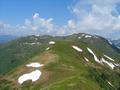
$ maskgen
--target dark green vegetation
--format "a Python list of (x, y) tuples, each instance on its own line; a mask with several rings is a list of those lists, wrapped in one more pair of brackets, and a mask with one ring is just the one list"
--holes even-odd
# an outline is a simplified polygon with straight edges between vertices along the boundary
[[(120, 63), (120, 50), (118, 49), (113, 45), (113, 46), (109, 44), (107, 40), (103, 38), (98, 36), (94, 36), (85, 38), (85, 34), (75, 34), (70, 36), (62, 37), (40, 36), (30, 36), (21, 38), (5, 44), (1, 45), (0, 46), (0, 90), (120, 90), (120, 66), (116, 67), (112, 70), (108, 65), (104, 64), (100, 64), (94, 61), (93, 55), (88, 52), (87, 47), (89, 47), (96, 55), (99, 59), (103, 57), (107, 60), (107, 61), (111, 61), (108, 59), (103, 56), (105, 54), (109, 56), (115, 60), (110, 62), (119, 63)], [(35, 82), (27, 81), (22, 84), (22, 85), (18, 84), (17, 80), (20, 75), (26, 72), (28, 72), (32, 70), (32, 68), (28, 71), (29, 70), (25, 67), (24, 67), (27, 63), (31, 63), (29, 62), (38, 62), (44, 64), (44, 66), (39, 69), (43, 72), (39, 80)], [(72, 44), (77, 46), (83, 50), (83, 52), (79, 52), (72, 48)], [(56, 42), (55, 45), (49, 45), (48, 42), (52, 40)], [(89, 62), (85, 61), (84, 57), (88, 58)], [(46, 50), (47, 47), (50, 47), (50, 49)], [(80, 37), (79, 39), (77, 38)]]

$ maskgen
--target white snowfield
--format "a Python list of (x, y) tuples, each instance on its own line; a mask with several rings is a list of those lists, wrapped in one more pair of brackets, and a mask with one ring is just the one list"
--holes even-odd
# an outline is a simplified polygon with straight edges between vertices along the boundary
[[(95, 61), (103, 65), (103, 64), (107, 64), (111, 69), (113, 69), (117, 66), (120, 66), (120, 64), (110, 62), (104, 59), (103, 57), (99, 60), (92, 50), (89, 48), (86, 49), (93, 55)], [(111, 60), (112, 61), (113, 61), (115, 60), (106, 55), (103, 56)], [(85, 56), (84, 59), (88, 62), (89, 61)]]
[(115, 64), (115, 66), (120, 66), (120, 64)]
[(85, 36), (85, 34), (82, 34), (82, 36)]
[(89, 48), (87, 48), (90, 53), (94, 56), (95, 61), (102, 64), (105, 63), (106, 64), (113, 69), (114, 69), (115, 65), (112, 63), (107, 61), (103, 58), (100, 59), (102, 60), (99, 60), (92, 50)]
[(108, 39), (109, 44), (113, 45), (111, 44), (114, 44), (109, 40)]
[(18, 82), (20, 84), (21, 84), (26, 81), (31, 80), (33, 81), (31, 82), (33, 82), (37, 81), (40, 77), (41, 76), (41, 72), (38, 70), (36, 70), (30, 73), (24, 74), (23, 75), (19, 77)]
[(101, 63), (101, 61), (99, 61), (99, 60), (92, 50), (89, 48), (86, 49), (93, 55), (93, 56), (96, 62)]
[[(40, 70), (36, 69), (36, 70), (29, 73), (24, 74), (18, 78), (18, 83), (21, 84), (26, 81), (28, 80), (32, 80), (32, 82), (33, 82), (37, 81), (40, 77), (42, 73), (41, 72)], [(36, 62), (33, 63), (27, 64), (26, 67), (32, 67), (36, 68), (41, 67), (44, 65)]]
[(102, 62), (107, 64), (107, 65), (113, 69), (114, 69), (115, 65), (112, 63), (107, 61), (103, 58), (101, 58)]
[(54, 41), (50, 41), (49, 44), (51, 44), (51, 45), (56, 43)]
[(34, 68), (42, 67), (44, 65), (36, 62), (33, 63), (27, 64), (26, 67), (36, 67)]
[(115, 60), (110, 57), (106, 55), (104, 55), (105, 57), (112, 61), (113, 61)]
[(78, 37), (78, 39), (81, 39), (81, 37)]
[(84, 58), (88, 63), (89, 61), (85, 56)]
[(90, 35), (85, 35), (85, 38), (89, 38), (93, 36)]
[(46, 50), (49, 50), (51, 48), (47, 47)]
[(79, 52), (82, 52), (82, 49), (78, 47), (73, 45), (72, 47)]
[(41, 43), (40, 42), (36, 42), (30, 43), (27, 42), (23, 44), (30, 45), (41, 45)]
[(117, 47), (119, 50), (120, 48), (119, 46), (118, 46)]
[(24, 43), (28, 45), (33, 45), (37, 43), (26, 43), (28, 42)]
[(114, 86), (110, 83), (112, 82), (107, 81), (110, 86), (111, 84), (112, 88)]

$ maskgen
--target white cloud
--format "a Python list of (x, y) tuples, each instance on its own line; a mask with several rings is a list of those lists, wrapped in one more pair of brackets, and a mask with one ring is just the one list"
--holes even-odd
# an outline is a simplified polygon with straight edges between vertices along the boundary
[(33, 15), (33, 19), (36, 19), (40, 17), (39, 14), (40, 13), (36, 13)]
[(76, 33), (77, 29), (76, 31), (76, 22), (75, 24), (74, 20), (68, 20), (68, 21), (65, 25), (56, 27), (55, 30), (55, 35), (61, 35), (59, 36), (65, 35), (63, 36), (69, 35), (75, 33)]
[[(53, 22), (53, 18), (49, 18), (47, 19), (41, 18), (39, 14), (37, 13), (36, 12), (33, 16), (33, 18), (32, 22), (33, 20), (32, 25), (33, 30), (42, 29), (43, 29), (47, 30), (43, 32), (47, 32), (46, 31), (48, 32), (50, 32), (53, 28), (54, 27)], [(30, 24), (31, 26), (31, 23)]]
[(69, 20), (68, 23), (68, 27), (70, 28), (74, 28), (72, 29), (76, 28), (76, 25), (74, 21), (73, 20)]
[(46, 18), (41, 18), (39, 14), (37, 13), (35, 13), (32, 18), (33, 19), (25, 19), (25, 21), (23, 25), (18, 25), (12, 26), (14, 25), (7, 24), (0, 22), (0, 35), (4, 34), (8, 34), (13, 35), (22, 36), (36, 34), (42, 34), (40, 35), (47, 34), (51, 34), (52, 33), (54, 29), (52, 28), (54, 28), (53, 19), (52, 18), (44, 19)]
[(86, 33), (95, 34), (103, 36), (109, 38), (120, 38), (120, 10), (119, 12), (117, 8), (120, 1), (120, 0), (103, 0), (105, 1), (99, 0), (77, 0), (77, 1), (70, 9), (74, 17), (73, 19), (68, 20), (66, 24), (61, 26), (59, 26), (53, 23), (53, 18), (49, 18), (47, 19), (40, 17), (39, 13), (34, 13), (34, 14), (31, 19), (26, 19), (24, 25), (19, 25), (13, 26), (9, 24), (0, 23), (0, 34), (5, 34), (22, 35), (40, 34), (59, 35), (66, 35), (70, 34), (83, 32)]
[(116, 37), (116, 33), (119, 33), (120, 34), (120, 23), (119, 12), (116, 7), (117, 7), (118, 3), (120, 3), (120, 0), (103, 0), (105, 1), (99, 0), (79, 0), (74, 6), (73, 5), (71, 10), (72, 12), (76, 17), (75, 21), (76, 25), (76, 29), (77, 31), (75, 32), (84, 32), (92, 34), (96, 34), (109, 38), (120, 38), (120, 35), (119, 36), (117, 35)]
[(71, 10), (75, 17), (74, 19), (68, 20), (67, 24), (62, 26), (63, 27), (59, 27), (59, 32), (58, 30), (57, 35), (66, 35), (74, 33), (78, 33), (82, 32), (87, 33), (100, 35), (107, 38), (111, 38), (113, 39), (120, 38), (120, 15), (118, 10), (117, 12), (117, 6), (120, 2), (120, 0), (103, 0), (105, 1), (97, 0), (78, 0), (78, 2), (76, 2), (76, 4), (72, 6)]

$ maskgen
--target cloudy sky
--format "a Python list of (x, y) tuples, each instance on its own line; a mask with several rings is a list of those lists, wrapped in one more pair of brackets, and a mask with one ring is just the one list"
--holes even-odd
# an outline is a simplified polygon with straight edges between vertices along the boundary
[(41, 35), (47, 34), (52, 35), (68, 35), (70, 34), (84, 32), (84, 33), (95, 34), (103, 36), (103, 37), (115, 39), (120, 38), (120, 0), (0, 0), (0, 35), (9, 35), (22, 36), (35, 34), (36, 35), (40, 34)]

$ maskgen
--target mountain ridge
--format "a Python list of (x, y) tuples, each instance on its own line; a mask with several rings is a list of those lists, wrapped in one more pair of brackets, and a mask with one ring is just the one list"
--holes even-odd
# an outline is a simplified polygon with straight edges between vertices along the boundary
[[(2, 46), (0, 46), (0, 56), (1, 60), (0, 67), (0, 88), (3, 90), (7, 89), (14, 90), (67, 90), (65, 89), (74, 90), (116, 90), (120, 88), (119, 86), (120, 78), (119, 80), (120, 70), (120, 54), (119, 49), (117, 49), (112, 45), (109, 42), (109, 41), (104, 38), (98, 36), (82, 33), (78, 33), (80, 34), (75, 34), (67, 36), (62, 37), (42, 36), (36, 36), (34, 35), (17, 39), (11, 42), (7, 43)], [(35, 82), (32, 82), (32, 80), (29, 80), (22, 83), (24, 84), (19, 84), (18, 81), (19, 78), (26, 73), (29, 73), (35, 70), (40, 70), (42, 74), (41, 75), (39, 79)], [(42, 64), (43, 64), (43, 66), (39, 68), (39, 67), (35, 69), (36, 68), (30, 67), (31, 68), (26, 67), (26, 65), (34, 62)]]

